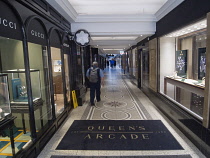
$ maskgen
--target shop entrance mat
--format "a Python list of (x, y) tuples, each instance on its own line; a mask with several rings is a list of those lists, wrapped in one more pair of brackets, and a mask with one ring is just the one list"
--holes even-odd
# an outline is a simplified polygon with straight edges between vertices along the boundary
[(181, 146), (165, 126), (160, 120), (75, 120), (59, 144), (56, 150), (183, 150), (182, 146)]

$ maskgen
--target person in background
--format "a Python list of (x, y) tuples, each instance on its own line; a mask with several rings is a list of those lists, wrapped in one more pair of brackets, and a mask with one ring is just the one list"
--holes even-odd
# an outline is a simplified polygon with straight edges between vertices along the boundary
[(113, 57), (111, 61), (110, 59), (110, 63), (112, 69), (114, 66), (114, 61)]
[(98, 103), (101, 99), (100, 96), (100, 92), (101, 84), (104, 85), (104, 76), (103, 72), (99, 67), (98, 69), (98, 64), (97, 62), (93, 62), (93, 67), (89, 68), (86, 73), (87, 78), (89, 79), (90, 89), (90, 102), (91, 106), (95, 106), (94, 101), (96, 95), (96, 99)]

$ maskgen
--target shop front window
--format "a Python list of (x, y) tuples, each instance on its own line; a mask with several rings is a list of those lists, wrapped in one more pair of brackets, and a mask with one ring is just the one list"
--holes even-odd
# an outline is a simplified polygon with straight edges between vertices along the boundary
[(202, 119), (203, 115), (204, 97), (205, 79), (206, 67), (206, 40), (207, 36), (206, 31), (206, 20), (203, 20), (196, 23), (186, 27), (182, 29), (160, 38), (160, 92), (177, 103), (180, 106), (185, 109), (198, 118)]
[(69, 64), (70, 66), (69, 62), (68, 58), (69, 60), (69, 55), (65, 54), (64, 55), (64, 61), (65, 73), (66, 87), (67, 92), (66, 93), (67, 102), (70, 103), (70, 95), (71, 91), (70, 86), (70, 81), (69, 68)]
[(62, 68), (61, 51), (59, 48), (51, 47), (51, 51), (52, 67), (53, 82), (54, 90), (54, 95), (55, 107), (56, 115), (57, 115), (61, 114), (64, 110), (64, 98), (63, 85)]
[[(12, 127), (14, 135), (15, 152), (17, 152), (22, 149), (22, 148), (27, 142), (31, 141), (31, 135), (29, 115), (28, 95), (27, 90), (26, 79), (24, 65), (23, 46), (22, 41), (1, 37), (0, 38), (0, 72), (1, 70), (0, 79), (0, 122), (5, 120), (7, 116), (11, 115), (15, 117), (14, 126)], [(9, 131), (1, 129), (0, 136), (0, 156), (5, 155), (12, 156), (12, 152), (10, 140), (10, 135)]]
[(150, 87), (149, 86), (149, 51), (148, 46), (144, 48), (142, 48), (142, 86)]
[(52, 109), (49, 90), (49, 72), (48, 59), (47, 61), (48, 55), (47, 56), (46, 46), (41, 45), (32, 43), (28, 43), (29, 56), (30, 70), (31, 83), (34, 111), (35, 120), (36, 128), (36, 132), (38, 132), (42, 129), (47, 125), (48, 125), (48, 121), (52, 119)]

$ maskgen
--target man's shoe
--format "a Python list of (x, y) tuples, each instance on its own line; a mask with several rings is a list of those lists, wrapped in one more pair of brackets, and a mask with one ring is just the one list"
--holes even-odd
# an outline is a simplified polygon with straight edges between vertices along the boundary
[(102, 100), (97, 100), (97, 102), (100, 102)]
[(95, 106), (95, 104), (91, 104), (91, 106)]

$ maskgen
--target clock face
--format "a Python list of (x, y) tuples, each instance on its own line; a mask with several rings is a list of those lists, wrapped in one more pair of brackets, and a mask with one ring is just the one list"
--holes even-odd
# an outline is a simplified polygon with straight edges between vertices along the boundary
[(90, 37), (89, 33), (85, 30), (78, 30), (75, 34), (74, 39), (76, 43), (80, 46), (87, 46), (88, 45), (90, 41)]

